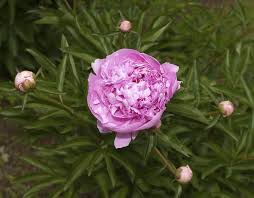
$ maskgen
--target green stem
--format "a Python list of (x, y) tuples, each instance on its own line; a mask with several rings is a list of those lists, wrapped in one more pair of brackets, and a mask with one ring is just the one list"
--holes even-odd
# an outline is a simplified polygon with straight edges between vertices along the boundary
[(176, 172), (176, 168), (173, 163), (164, 156), (156, 146), (154, 149), (156, 153), (160, 158), (162, 161), (166, 166), (170, 172), (171, 172), (174, 176)]

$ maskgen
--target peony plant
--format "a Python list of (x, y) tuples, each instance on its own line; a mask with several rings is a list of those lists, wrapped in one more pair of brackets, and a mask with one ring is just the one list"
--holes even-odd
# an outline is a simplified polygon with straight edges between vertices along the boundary
[[(102, 9), (97, 0), (89, 4), (79, 1), (59, 1), (51, 8), (26, 13), (38, 14), (39, 18), (35, 24), (43, 24), (45, 31), (55, 31), (62, 34), (60, 46), (54, 46), (59, 51), (50, 58), (43, 54), (43, 48), (26, 50), (36, 62), (35, 68), (40, 68), (36, 73), (36, 87), (25, 93), (16, 89), (12, 81), (0, 82), (0, 94), (11, 101), (0, 113), (1, 117), (16, 122), (21, 130), (18, 135), (22, 143), (27, 144), (32, 152), (21, 158), (29, 168), (20, 171), (18, 178), (9, 177), (11, 181), (21, 188), (17, 197), (29, 198), (34, 197), (60, 197), (77, 198), (89, 196), (111, 198), (143, 198), (186, 197), (190, 198), (205, 197), (224, 197), (228, 198), (253, 197), (253, 113), (252, 66), (253, 58), (252, 39), (246, 14), (239, 1), (233, 8), (219, 6), (212, 9), (194, 2), (180, 2), (174, 3), (167, 1), (164, 6), (149, 5), (153, 1), (137, 3), (134, 7), (130, 0), (125, 2), (131, 9), (116, 7), (110, 0), (103, 3), (107, 9)], [(131, 21), (131, 31), (123, 32), (119, 27), (119, 22), (125, 18)], [(224, 103), (223, 109), (217, 106), (226, 98), (234, 103), (234, 107)], [(26, 85), (34, 81), (26, 76), (22, 80)], [(17, 87), (24, 87), (19, 82)], [(8, 163), (13, 159), (11, 155)]]

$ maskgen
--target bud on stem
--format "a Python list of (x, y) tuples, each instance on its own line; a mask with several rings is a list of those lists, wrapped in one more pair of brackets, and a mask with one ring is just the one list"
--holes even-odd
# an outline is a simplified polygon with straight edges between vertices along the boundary
[(35, 78), (35, 74), (33, 72), (29, 71), (24, 71), (17, 73), (17, 74), (15, 78), (15, 86), (19, 91), (23, 92), (27, 92), (32, 89), (35, 88), (36, 84)]

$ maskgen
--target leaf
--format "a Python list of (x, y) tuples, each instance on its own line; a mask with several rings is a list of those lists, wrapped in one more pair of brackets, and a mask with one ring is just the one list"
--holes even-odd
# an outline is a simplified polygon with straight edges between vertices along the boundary
[(51, 197), (52, 198), (57, 198), (64, 192), (62, 187), (61, 187), (55, 191)]
[(147, 145), (145, 151), (144, 158), (146, 162), (148, 158), (155, 145), (155, 137), (153, 135), (149, 135), (149, 140), (148, 138)]
[(36, 193), (37, 193), (43, 189), (49, 186), (56, 184), (62, 183), (66, 180), (57, 178), (55, 179), (56, 178), (52, 178), (46, 181), (44, 181), (36, 185), (32, 185), (34, 186), (28, 190), (23, 196), (25, 198), (27, 198)]
[(212, 121), (205, 129), (206, 130), (210, 129), (211, 128), (216, 125), (219, 120), (221, 117), (220, 113), (219, 115), (216, 116)]
[(128, 194), (128, 187), (122, 187), (120, 188), (116, 191), (113, 193), (112, 198), (127, 198)]
[(172, 22), (171, 20), (170, 22), (169, 22), (165, 25), (162, 27), (154, 29), (145, 35), (143, 37), (142, 42), (153, 42), (157, 40), (165, 31)]
[(109, 184), (108, 186), (109, 181), (107, 180), (109, 180), (107, 175), (104, 173), (100, 173), (95, 176), (95, 180), (96, 180), (100, 188), (102, 193), (105, 198), (109, 198)]
[(57, 16), (45, 16), (39, 19), (34, 22), (36, 24), (47, 24), (54, 25), (59, 24), (60, 20), (59, 22), (59, 17)]
[(90, 35), (85, 27), (81, 27), (79, 23), (77, 17), (76, 19), (76, 25), (78, 29), (83, 37), (84, 38), (92, 44), (93, 44), (94, 47), (104, 54), (105, 54), (104, 48), (103, 48), (101, 43)]
[(59, 108), (63, 110), (72, 115), (74, 114), (73, 109), (68, 106), (65, 105), (57, 101), (46, 96), (41, 94), (42, 93), (39, 93), (35, 95), (31, 95), (32, 97), (36, 99), (37, 103), (39, 103), (40, 105), (40, 103), (49, 105), (55, 108)]
[(68, 48), (63, 48), (65, 49), (60, 49), (64, 52), (67, 53), (83, 60), (90, 64), (92, 62), (96, 59), (96, 58), (91, 55), (88, 54), (84, 52), (82, 52)]
[(209, 142), (208, 143), (206, 142), (202, 143), (205, 145), (213, 151), (214, 151), (217, 156), (218, 157), (224, 160), (225, 161), (229, 160), (229, 156), (230, 157), (227, 153), (225, 153), (226, 151), (222, 148), (220, 147), (216, 144)]
[(234, 164), (231, 168), (232, 170), (243, 171), (253, 171), (254, 170), (254, 166), (253, 162), (248, 162), (250, 163), (242, 163), (235, 165)]
[(197, 102), (197, 106), (199, 104), (200, 100), (200, 92), (199, 88), (200, 90), (199, 86), (200, 86), (199, 80), (199, 76), (200, 76), (198, 72), (197, 66), (197, 62), (198, 61), (194, 60), (193, 69), (193, 86), (194, 94)]
[(239, 143), (237, 147), (236, 155), (237, 154), (238, 154), (244, 149), (245, 145), (247, 149), (248, 146), (247, 141), (248, 143), (248, 135), (250, 134), (245, 132), (247, 131), (243, 131), (240, 142)]
[(180, 197), (182, 193), (182, 186), (180, 185), (178, 185), (175, 195), (175, 198), (180, 198)]
[(9, 7), (8, 5), (9, 9), (9, 24), (14, 24), (16, 7), (16, 0), (8, 0), (8, 3)]
[(74, 181), (75, 183), (75, 180), (81, 176), (88, 167), (92, 158), (93, 158), (94, 154), (94, 153), (95, 152), (91, 153), (86, 156), (82, 157), (81, 161), (77, 164), (71, 172), (70, 176), (69, 176), (67, 181), (64, 187), (64, 191), (65, 191), (71, 186)]
[(100, 164), (100, 163), (103, 159), (104, 155), (103, 157), (103, 153), (102, 150), (98, 149), (97, 149), (94, 154), (92, 159), (90, 161), (89, 167), (87, 168), (88, 172), (87, 176), (88, 175), (90, 177), (94, 171), (95, 171), (97, 167), (96, 165)]
[(208, 124), (208, 120), (205, 117), (202, 112), (197, 109), (197, 108), (189, 106), (189, 105), (184, 104), (170, 103), (167, 107), (168, 111), (174, 113), (174, 114), (182, 116), (190, 119), (193, 120), (200, 122), (204, 124)]
[(141, 36), (143, 27), (144, 21), (144, 20), (146, 13), (144, 10), (139, 18), (138, 24), (137, 27), (137, 31)]
[(77, 137), (79, 138), (74, 138), (61, 145), (57, 147), (57, 150), (70, 149), (70, 148), (85, 147), (96, 147), (96, 144), (92, 141), (87, 138)]
[[(189, 105), (173, 103), (171, 102), (168, 106), (167, 104), (167, 109), (171, 112), (177, 115), (179, 115), (189, 119), (197, 121), (206, 125), (209, 125), (209, 122), (202, 113), (202, 112), (197, 109), (197, 108), (189, 106)], [(229, 130), (221, 124), (219, 123), (218, 123), (214, 126), (218, 129), (219, 129), (227, 134), (236, 141), (238, 141), (238, 139), (233, 132)]]
[(229, 88), (219, 87), (212, 87), (211, 85), (210, 89), (216, 93), (220, 93), (219, 94), (223, 93), (230, 97), (238, 99), (239, 101), (247, 105), (251, 105), (249, 101), (245, 98), (247, 97), (243, 97), (242, 93), (240, 93), (236, 90), (233, 90)]
[(181, 144), (181, 143), (176, 137), (170, 136), (170, 137), (165, 134), (161, 132), (160, 132), (156, 134), (158, 135), (158, 137), (161, 142), (165, 142), (163, 143), (166, 144), (167, 149), (168, 148), (170, 147), (182, 154), (186, 156), (187, 157), (188, 157), (193, 154), (191, 152), (185, 145)]
[[(59, 92), (63, 92), (63, 89), (65, 77), (66, 70), (67, 60), (67, 55), (65, 54), (62, 60), (58, 70), (59, 76), (58, 80), (58, 84), (57, 88)], [(67, 47), (68, 47), (68, 44), (66, 39), (64, 35), (62, 35), (62, 42), (61, 46), (62, 48)], [(60, 96), (61, 101), (63, 104), (62, 97), (62, 96)]]
[(26, 93), (24, 96), (22, 107), (22, 111), (24, 111), (26, 103), (27, 103), (28, 94)]
[(214, 126), (218, 129), (219, 129), (224, 132), (236, 141), (238, 141), (238, 139), (234, 133), (233, 134), (233, 130), (232, 132), (231, 130), (227, 128), (223, 125), (222, 124), (217, 122), (218, 123)]
[(120, 155), (116, 152), (112, 150), (113, 151), (108, 152), (108, 156), (112, 157), (115, 160), (120, 164), (127, 170), (131, 177), (131, 179), (134, 179), (135, 177), (135, 173), (134, 169), (127, 159), (126, 159), (121, 155)]
[(77, 71), (75, 62), (72, 55), (68, 54), (70, 55), (67, 57), (69, 57), (69, 61), (72, 69), (72, 72), (77, 82), (80, 84), (80, 81), (79, 76)]
[(63, 92), (60, 92), (56, 90), (53, 90), (45, 88), (40, 87), (36, 87), (37, 90), (41, 92), (44, 92), (49, 94), (60, 95), (64, 95), (67, 93)]
[(206, 169), (208, 170), (202, 171), (202, 177), (200, 178), (204, 179), (211, 174), (212, 174), (217, 170), (225, 166), (224, 164), (218, 163), (220, 164), (215, 164), (212, 166), (208, 168)]
[(37, 119), (39, 120), (43, 120), (47, 119), (51, 117), (59, 117), (68, 116), (65, 111), (61, 110), (56, 110), (58, 111), (48, 112), (47, 114), (43, 115), (42, 116)]
[(27, 157), (21, 157), (22, 160), (38, 168), (47, 173), (52, 174), (50, 175), (54, 174), (54, 171), (48, 166), (40, 161), (36, 159), (34, 159)]
[(41, 181), (49, 178), (53, 176), (52, 175), (37, 173), (33, 173), (28, 175), (22, 176), (21, 176), (15, 179), (14, 182), (15, 183), (22, 183), (34, 181)]
[(59, 120), (57, 121), (52, 119), (49, 119), (45, 120), (38, 120), (28, 124), (29, 125), (25, 125), (24, 128), (27, 129), (31, 130), (32, 129), (45, 129), (51, 127), (63, 126), (65, 124), (61, 121), (63, 120)]
[(51, 73), (56, 75), (56, 66), (45, 56), (38, 51), (31, 49), (27, 49), (27, 50), (36, 60), (40, 65), (41, 67), (46, 69), (47, 70)]
[(23, 112), (11, 109), (12, 110), (8, 110), (0, 111), (0, 115), (7, 117), (16, 117), (24, 115), (24, 113)]
[(249, 102), (250, 102), (252, 108), (254, 108), (254, 100), (253, 95), (250, 90), (243, 77), (240, 78), (245, 91)]
[(250, 56), (251, 52), (251, 48), (250, 45), (247, 49), (247, 54), (242, 68), (240, 74), (241, 72), (241, 76), (243, 76), (245, 73), (250, 63)]
[(107, 171), (109, 175), (113, 188), (116, 186), (116, 175), (114, 167), (110, 158), (106, 155), (104, 157), (106, 163)]

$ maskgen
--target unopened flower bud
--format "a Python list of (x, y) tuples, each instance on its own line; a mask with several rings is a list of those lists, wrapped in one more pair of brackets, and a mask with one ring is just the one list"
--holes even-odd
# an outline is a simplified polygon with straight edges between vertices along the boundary
[(36, 83), (35, 78), (35, 74), (33, 72), (29, 71), (24, 71), (20, 72), (16, 75), (15, 80), (15, 86), (19, 91), (26, 92), (31, 89), (35, 87)]
[(185, 184), (191, 181), (193, 175), (192, 171), (188, 165), (184, 166), (182, 166), (177, 169), (176, 172), (176, 179), (179, 183), (184, 184)]
[(121, 21), (119, 28), (121, 32), (130, 32), (132, 27), (132, 26), (131, 22), (127, 20), (122, 20), (124, 21)]
[(223, 115), (223, 117), (227, 117), (231, 115), (234, 111), (234, 106), (232, 102), (230, 101), (224, 101), (220, 102), (218, 106), (220, 111)]

